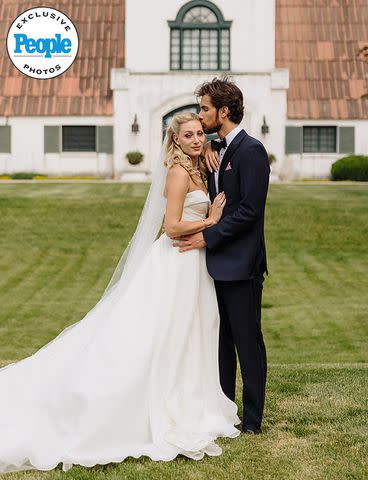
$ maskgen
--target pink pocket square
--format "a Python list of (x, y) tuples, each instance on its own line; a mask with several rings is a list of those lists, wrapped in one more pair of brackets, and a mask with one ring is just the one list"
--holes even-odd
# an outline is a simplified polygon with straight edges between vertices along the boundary
[(225, 171), (231, 170), (232, 169), (230, 161), (226, 167)]

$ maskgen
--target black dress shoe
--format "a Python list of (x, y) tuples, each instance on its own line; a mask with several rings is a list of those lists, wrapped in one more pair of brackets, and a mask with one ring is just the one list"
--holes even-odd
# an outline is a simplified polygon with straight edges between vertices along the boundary
[(252, 435), (261, 434), (262, 432), (260, 428), (259, 429), (253, 428), (245, 428), (244, 430), (243, 428), (243, 433), (249, 434)]

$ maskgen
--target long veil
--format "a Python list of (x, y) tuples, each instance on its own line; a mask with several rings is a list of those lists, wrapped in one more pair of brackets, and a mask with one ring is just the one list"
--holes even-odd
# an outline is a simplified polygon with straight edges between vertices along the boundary
[(165, 148), (167, 141), (166, 135), (161, 151), (160, 158), (154, 168), (152, 178), (152, 182), (139, 220), (134, 234), (125, 250), (120, 258), (113, 274), (102, 296), (101, 300), (118, 287), (121, 292), (125, 286), (129, 284), (139, 267), (144, 257), (144, 255), (155, 240), (161, 228), (165, 211), (166, 201), (163, 195), (165, 185), (167, 169), (164, 165)]
[[(83, 321), (107, 296), (118, 288), (122, 292), (124, 287), (130, 283), (137, 270), (141, 264), (146, 253), (155, 240), (161, 228), (165, 212), (166, 200), (163, 195), (166, 179), (167, 168), (164, 165), (165, 149), (167, 138), (166, 135), (161, 151), (160, 158), (153, 170), (152, 181), (143, 209), (134, 234), (119, 260), (111, 278), (104, 292), (96, 304), (86, 313), (82, 319), (70, 325), (63, 330), (53, 339), (38, 350), (38, 352), (50, 346)], [(3, 366), (1, 370), (9, 368), (13, 363)]]

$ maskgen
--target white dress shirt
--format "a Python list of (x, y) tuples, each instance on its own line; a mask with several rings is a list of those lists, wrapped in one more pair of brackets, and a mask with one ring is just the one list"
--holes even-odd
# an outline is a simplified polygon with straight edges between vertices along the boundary
[(232, 141), (242, 129), (243, 128), (239, 125), (238, 125), (225, 136), (227, 144), (227, 146), (226, 147), (221, 149), (219, 153), (219, 161), (220, 161), (219, 165), (218, 170), (214, 172), (215, 178), (214, 176), (215, 180), (216, 192), (219, 193), (218, 190), (218, 177), (221, 164), (223, 158), (225, 154), (227, 149)]

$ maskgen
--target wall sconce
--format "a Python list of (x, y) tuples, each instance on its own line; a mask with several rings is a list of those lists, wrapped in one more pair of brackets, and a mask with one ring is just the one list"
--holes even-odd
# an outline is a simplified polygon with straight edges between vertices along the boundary
[(133, 124), (132, 122), (131, 129), (132, 133), (136, 134), (139, 133), (139, 125), (137, 121), (137, 114), (135, 114)]
[(263, 123), (261, 129), (262, 135), (267, 135), (269, 132), (269, 127), (267, 123), (266, 122), (265, 116), (263, 116)]

